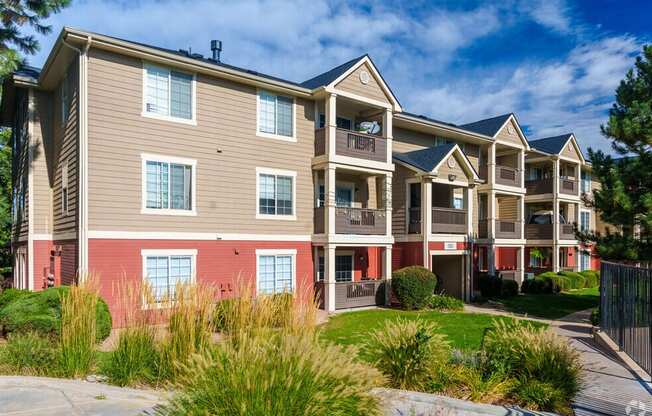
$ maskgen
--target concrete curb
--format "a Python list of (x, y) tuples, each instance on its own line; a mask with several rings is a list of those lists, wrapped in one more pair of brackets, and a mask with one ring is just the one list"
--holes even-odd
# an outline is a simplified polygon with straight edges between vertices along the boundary
[(649, 374), (624, 352), (619, 347), (609, 336), (597, 327), (593, 327), (592, 330), (593, 337), (597, 344), (603, 348), (612, 351), (623, 364), (637, 376), (641, 380), (648, 383), (652, 382), (652, 376)]

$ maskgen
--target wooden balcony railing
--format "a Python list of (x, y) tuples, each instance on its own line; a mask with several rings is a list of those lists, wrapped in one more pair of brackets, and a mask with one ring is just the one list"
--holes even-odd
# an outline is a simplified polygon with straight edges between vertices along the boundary
[[(381, 162), (387, 161), (387, 141), (384, 137), (369, 134), (342, 129), (337, 128), (336, 131), (336, 141), (335, 150), (337, 155), (352, 157)], [(326, 154), (326, 128), (315, 129), (315, 156)]]
[(413, 233), (417, 234), (421, 233), (421, 208), (410, 208), (408, 211), (408, 233)]
[(564, 194), (573, 195), (577, 195), (578, 193), (578, 181), (571, 179), (560, 178), (560, 182), (559, 187), (560, 187), (559, 192)]
[(560, 234), (559, 238), (563, 240), (574, 240), (576, 239), (574, 230), (574, 226), (571, 224), (560, 224)]
[[(385, 289), (386, 281), (382, 279), (377, 280), (367, 280), (355, 282), (335, 282), (335, 309), (345, 309), (359, 307), (383, 305), (385, 302)], [(324, 308), (324, 281), (319, 281), (314, 284), (316, 298), (320, 307)]]
[(432, 233), (442, 233), (467, 234), (467, 210), (463, 209), (433, 207), (432, 210)]
[(496, 234), (496, 238), (513, 239), (521, 239), (521, 221), (502, 220), (498, 219), (496, 221), (496, 226), (495, 230)]
[(547, 179), (531, 180), (526, 180), (525, 182), (526, 194), (549, 194), (553, 193), (553, 178), (545, 178)]
[(496, 173), (495, 177), (496, 183), (504, 185), (511, 186), (520, 187), (520, 176), (518, 170), (510, 167), (496, 165)]
[(354, 234), (377, 235), (382, 235), (386, 234), (386, 214), (385, 210), (343, 207), (336, 208), (335, 231), (338, 234)]
[(551, 240), (553, 237), (553, 224), (526, 224), (525, 229), (526, 239), (541, 240)]

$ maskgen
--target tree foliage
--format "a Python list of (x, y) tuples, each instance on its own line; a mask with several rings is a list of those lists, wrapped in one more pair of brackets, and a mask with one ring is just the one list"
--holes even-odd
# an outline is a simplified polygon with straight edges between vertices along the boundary
[(630, 69), (616, 91), (616, 101), (610, 110), (608, 124), (601, 126), (602, 134), (611, 141), (612, 147), (619, 157), (615, 158), (600, 151), (589, 150), (589, 157), (592, 164), (593, 175), (602, 185), (585, 201), (594, 206), (603, 221), (612, 225), (605, 234), (592, 233), (580, 234), (582, 241), (596, 242), (599, 255), (603, 258), (617, 260), (646, 261), (652, 260), (652, 243), (650, 237), (652, 226), (652, 52), (652, 46), (645, 46), (641, 55), (636, 58), (634, 68)]

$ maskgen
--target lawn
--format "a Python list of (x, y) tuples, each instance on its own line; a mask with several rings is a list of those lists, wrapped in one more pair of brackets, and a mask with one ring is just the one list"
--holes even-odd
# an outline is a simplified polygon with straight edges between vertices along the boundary
[(434, 322), (439, 325), (441, 333), (446, 335), (454, 348), (469, 350), (475, 350), (479, 348), (485, 329), (492, 327), (492, 322), (496, 319), (507, 320), (511, 319), (484, 314), (477, 314), (458, 312), (447, 313), (434, 311), (405, 311), (390, 309), (373, 309), (361, 311), (343, 313), (332, 316), (327, 324), (322, 327), (322, 338), (343, 345), (360, 345), (367, 339), (370, 332), (382, 326), (387, 319), (394, 319), (403, 318), (411, 320), (422, 319)]
[(521, 314), (548, 319), (558, 319), (577, 311), (598, 307), (599, 301), (599, 288), (588, 288), (569, 291), (556, 294), (524, 294), (510, 298), (497, 300), (508, 311)]

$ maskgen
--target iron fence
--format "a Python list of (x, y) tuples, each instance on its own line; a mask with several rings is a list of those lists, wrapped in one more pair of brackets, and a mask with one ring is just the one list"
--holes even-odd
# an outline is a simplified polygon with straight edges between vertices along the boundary
[(600, 322), (602, 330), (627, 354), (645, 370), (648, 374), (652, 374), (652, 269), (607, 262), (601, 262), (601, 279)]

